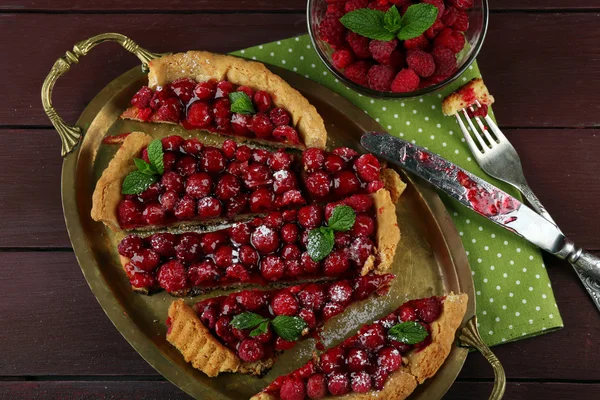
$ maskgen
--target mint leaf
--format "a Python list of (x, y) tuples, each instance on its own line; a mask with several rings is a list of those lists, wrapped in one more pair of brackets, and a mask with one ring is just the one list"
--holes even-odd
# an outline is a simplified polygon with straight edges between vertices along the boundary
[(298, 317), (282, 316), (277, 316), (271, 321), (273, 329), (277, 335), (285, 340), (290, 341), (297, 341), (302, 335), (302, 331), (308, 327), (308, 325), (303, 319)]
[(149, 145), (147, 149), (148, 151), (148, 158), (152, 166), (156, 172), (155, 173), (163, 175), (164, 171), (163, 148), (162, 143), (160, 139), (154, 139)]
[(142, 159), (136, 158), (134, 158), (134, 163), (140, 172), (147, 175), (152, 175), (156, 174), (156, 173), (151, 165), (146, 162)]
[(254, 337), (258, 336), (267, 332), (269, 323), (268, 321), (263, 321), (265, 322), (260, 323), (260, 325), (256, 328), (250, 332), (250, 337)]
[(408, 8), (401, 21), (401, 28), (397, 38), (401, 40), (406, 40), (418, 37), (433, 25), (436, 20), (439, 10), (433, 5), (426, 3), (413, 4)]
[(229, 97), (231, 104), (230, 108), (232, 112), (242, 114), (252, 114), (256, 113), (252, 101), (249, 96), (245, 93), (241, 91), (229, 93)]
[(385, 29), (392, 33), (396, 33), (401, 27), (401, 16), (395, 5), (394, 5), (385, 13), (384, 18), (384, 25)]
[(307, 251), (312, 259), (317, 262), (323, 259), (332, 251), (334, 244), (334, 233), (332, 229), (328, 227), (320, 227), (310, 230), (308, 236)]
[(382, 11), (365, 8), (361, 8), (350, 12), (344, 15), (340, 20), (343, 25), (350, 30), (358, 34), (371, 39), (386, 41), (394, 40), (395, 34), (385, 28), (384, 17), (385, 15)]
[(393, 326), (388, 332), (388, 335), (393, 339), (401, 342), (410, 345), (422, 342), (428, 335), (427, 330), (420, 324), (414, 321), (408, 321)]
[(122, 194), (137, 194), (141, 193), (145, 190), (152, 184), (156, 182), (157, 180), (156, 176), (151, 174), (149, 175), (137, 170), (128, 174), (125, 178), (122, 185)]
[(249, 312), (244, 312), (244, 313), (234, 316), (230, 323), (234, 328), (239, 329), (247, 329), (254, 328), (260, 325), (265, 322), (268, 322), (268, 319), (261, 316), (255, 313)]
[(343, 205), (337, 205), (334, 209), (328, 221), (328, 226), (335, 231), (347, 231), (351, 229), (355, 223), (356, 215), (355, 211), (351, 207)]

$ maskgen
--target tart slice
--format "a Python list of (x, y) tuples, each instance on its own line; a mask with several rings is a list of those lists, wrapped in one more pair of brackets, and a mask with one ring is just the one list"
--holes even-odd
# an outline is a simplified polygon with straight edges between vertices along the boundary
[(178, 124), (187, 129), (199, 129), (218, 134), (224, 134), (275, 145), (300, 148), (316, 147), (325, 148), (327, 136), (323, 120), (308, 100), (281, 78), (267, 69), (262, 63), (251, 61), (236, 57), (200, 51), (190, 51), (162, 57), (149, 62), (148, 86), (142, 87), (132, 98), (130, 107), (122, 114), (122, 118), (143, 121)]
[[(244, 145), (239, 146), (232, 140), (226, 140), (220, 148), (204, 145), (196, 138), (186, 139), (179, 136), (169, 136), (158, 141), (141, 132), (133, 132), (127, 136), (97, 183), (93, 196), (92, 219), (102, 222), (115, 232), (124, 229), (149, 229), (160, 227), (222, 220), (287, 208), (297, 208), (311, 200), (338, 200), (356, 193), (374, 193), (384, 186), (391, 192), (395, 202), (405, 185), (394, 170), (382, 168), (372, 155), (360, 155), (349, 148), (337, 148), (330, 154), (314, 148), (308, 149), (310, 165), (317, 163), (310, 155), (323, 156), (322, 167), (329, 171), (312, 169), (307, 174), (302, 172), (305, 162), (281, 149), (277, 151), (254, 149)], [(144, 182), (147, 186), (136, 186)]]
[(129, 235), (122, 240), (118, 247), (122, 265), (131, 283), (133, 290), (147, 294), (163, 289), (176, 296), (194, 295), (211, 290), (254, 285), (289, 285), (301, 282), (331, 280), (366, 275), (371, 272), (381, 274), (389, 272), (400, 236), (394, 205), (387, 190), (381, 188), (377, 193), (352, 196), (342, 201), (329, 203), (323, 206), (312, 204), (293, 211), (272, 212), (261, 218), (235, 224), (229, 228), (205, 233), (190, 232), (175, 234), (166, 232), (156, 233), (149, 236)]
[(445, 115), (448, 116), (454, 115), (466, 108), (467, 109), (477, 103), (478, 101), (481, 106), (477, 108), (473, 114), (469, 111), (470, 116), (477, 115), (486, 115), (489, 106), (493, 104), (495, 100), (493, 96), (489, 93), (488, 89), (481, 78), (475, 78), (445, 98), (442, 104), (442, 110)]
[(201, 301), (192, 307), (187, 306), (183, 300), (174, 301), (169, 308), (167, 323), (168, 329), (167, 340), (183, 354), (186, 361), (209, 376), (215, 376), (222, 372), (236, 372), (259, 375), (271, 368), (278, 354), (293, 347), (301, 339), (310, 336), (318, 336), (319, 331), (327, 320), (344, 311), (350, 304), (367, 299), (370, 295), (387, 293), (393, 274), (368, 276), (324, 284), (306, 284), (279, 290), (247, 290)]
[(450, 353), (455, 337), (455, 332), (461, 324), (466, 310), (468, 297), (464, 294), (435, 297), (409, 301), (384, 318), (364, 327), (356, 334), (290, 374), (278, 378), (257, 395), (253, 396), (250, 400), (292, 400), (334, 398), (345, 395), (343, 399), (363, 399), (402, 400), (407, 398), (417, 386), (436, 373)]

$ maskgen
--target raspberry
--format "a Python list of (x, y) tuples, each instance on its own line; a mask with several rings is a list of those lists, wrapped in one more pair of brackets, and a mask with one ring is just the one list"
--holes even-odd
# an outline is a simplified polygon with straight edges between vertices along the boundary
[(434, 39), (438, 34), (441, 30), (445, 28), (444, 24), (440, 20), (436, 20), (436, 21), (430, 28), (426, 30), (424, 34), (427, 38), (432, 39)]
[(177, 154), (173, 151), (166, 151), (164, 154), (163, 159), (165, 170), (168, 171), (173, 170), (175, 166), (177, 159)]
[(233, 175), (229, 174), (224, 174), (219, 180), (216, 185), (214, 190), (217, 198), (221, 200), (228, 200), (234, 197), (240, 193), (241, 188), (241, 184), (237, 177)]
[(120, 201), (118, 209), (118, 217), (120, 222), (128, 224), (134, 224), (139, 223), (142, 217), (142, 212), (141, 205), (138, 201), (134, 200), (126, 200), (128, 199)]
[(354, 167), (358, 175), (363, 181), (370, 182), (375, 180), (379, 178), (381, 167), (379, 162), (376, 157), (371, 154), (362, 154), (354, 163)]
[(358, 393), (366, 393), (370, 391), (371, 387), (371, 378), (369, 374), (364, 372), (351, 373), (351, 387), (353, 392)]
[(355, 212), (360, 213), (369, 211), (373, 205), (373, 200), (371, 196), (367, 195), (354, 195), (343, 200), (344, 204), (349, 206), (355, 210)]
[(329, 288), (328, 293), (330, 300), (336, 303), (344, 305), (349, 302), (352, 297), (353, 292), (352, 287), (348, 281), (340, 281), (332, 284)]
[(241, 341), (238, 350), (238, 354), (241, 359), (246, 362), (255, 362), (260, 360), (264, 357), (265, 353), (262, 343), (256, 340), (250, 339), (245, 339)]
[(264, 225), (259, 225), (251, 235), (251, 243), (260, 253), (264, 254), (268, 254), (272, 253), (278, 249), (280, 244), (279, 236), (276, 231)]
[(219, 279), (221, 275), (221, 271), (216, 267), (212, 261), (208, 260), (199, 263), (195, 263), (190, 265), (187, 272), (188, 278), (192, 285), (197, 286), (204, 282), (215, 281)]
[(298, 302), (295, 297), (291, 294), (286, 292), (280, 292), (272, 299), (271, 304), (271, 308), (276, 316), (277, 315), (294, 316), (298, 312), (299, 306)]
[(290, 125), (291, 119), (290, 115), (287, 111), (282, 108), (273, 108), (269, 113), (269, 117), (272, 123), (276, 126)]
[(371, 65), (368, 61), (358, 61), (352, 64), (351, 64), (345, 68), (344, 73), (347, 78), (353, 82), (362, 85), (367, 85), (367, 74), (369, 69)]
[(181, 119), (182, 109), (181, 104), (178, 99), (174, 98), (167, 98), (153, 116), (159, 121), (162, 121), (178, 123)]
[(348, 393), (350, 389), (350, 385), (347, 373), (334, 373), (329, 377), (328, 382), (328, 389), (331, 394), (335, 396), (340, 396)]
[(228, 139), (223, 142), (222, 149), (221, 149), (223, 153), (227, 159), (232, 159), (235, 157), (235, 153), (237, 148), (237, 144), (235, 141)]
[(435, 71), (435, 64), (433, 56), (420, 50), (412, 50), (407, 53), (407, 61), (408, 67), (412, 69), (415, 73), (421, 77), (428, 77), (432, 75)]
[(279, 396), (281, 400), (304, 400), (306, 393), (304, 384), (301, 380), (293, 379), (287, 379), (280, 388), (280, 392)]
[(165, 212), (159, 203), (155, 202), (147, 205), (142, 214), (144, 220), (147, 225), (161, 225), (165, 223), (166, 216)]
[(352, 372), (359, 372), (365, 370), (369, 364), (369, 356), (368, 352), (362, 349), (356, 348), (350, 348), (346, 357), (346, 362), (348, 369)]
[(249, 128), (252, 116), (250, 115), (233, 113), (232, 117), (230, 122), (234, 132), (240, 135), (246, 135), (250, 132)]
[(416, 308), (417, 314), (421, 320), (427, 323), (431, 323), (437, 319), (441, 313), (442, 310), (440, 302), (434, 298), (427, 298), (414, 301), (413, 304)]
[(255, 311), (266, 305), (265, 299), (261, 291), (251, 290), (247, 290), (239, 293), (235, 296), (238, 303), (243, 306), (246, 310), (251, 311)]
[(218, 173), (223, 171), (225, 167), (226, 160), (223, 154), (219, 149), (212, 147), (208, 147), (204, 149), (199, 164), (202, 170), (209, 173)]
[(448, 0), (448, 2), (460, 10), (465, 10), (469, 9), (473, 7), (473, 0)]
[(445, 8), (444, 0), (421, 0), (422, 3), (425, 3), (430, 4), (434, 6), (438, 9), (437, 20), (440, 20), (444, 14)]
[(198, 216), (202, 219), (207, 219), (214, 218), (220, 216), (223, 210), (222, 203), (218, 200), (214, 198), (210, 197), (205, 197), (198, 200), (197, 207)]
[(274, 127), (271, 121), (268, 116), (264, 113), (257, 113), (252, 117), (250, 122), (249, 129), (259, 138), (268, 138), (272, 134)]
[(381, 2), (377, 0), (374, 0), (369, 3), (367, 7), (370, 9), (378, 10), (384, 12), (385, 12), (389, 9), (389, 5), (388, 4), (384, 4)]
[(340, 147), (333, 150), (332, 153), (339, 156), (346, 162), (348, 162), (358, 155), (358, 153), (353, 149), (346, 147)]
[(435, 47), (432, 53), (436, 66), (435, 75), (445, 76), (446, 77), (454, 73), (457, 67), (456, 62), (456, 58), (455, 53), (451, 50), (447, 48), (443, 47)]
[(242, 85), (243, 86), (239, 86), (236, 91), (239, 92), (244, 92), (251, 100), (254, 96), (254, 91), (250, 87)]
[(286, 170), (278, 171), (273, 174), (273, 189), (276, 194), (283, 194), (288, 191), (296, 189), (297, 183), (295, 176)]
[(325, 163), (325, 169), (327, 172), (334, 173), (339, 171), (343, 169), (345, 165), (345, 162), (343, 158), (335, 154), (331, 153), (326, 156)]
[(153, 94), (151, 90), (148, 86), (143, 86), (133, 97), (131, 100), (131, 104), (136, 107), (140, 109), (144, 109), (149, 107)]
[(210, 81), (202, 82), (198, 83), (194, 89), (194, 93), (199, 99), (204, 100), (209, 100), (215, 97), (216, 91), (216, 85), (217, 87), (216, 81), (212, 80), (208, 80)]
[(216, 98), (227, 98), (230, 93), (234, 91), (234, 84), (228, 81), (219, 81), (216, 85), (215, 99)]
[(384, 329), (381, 325), (377, 324), (374, 324), (363, 327), (359, 332), (359, 341), (363, 348), (372, 350), (380, 347), (384, 345), (386, 340), (386, 334)]
[(353, 53), (349, 50), (345, 49), (341, 49), (336, 51), (332, 55), (332, 62), (335, 67), (339, 69), (343, 69), (349, 65), (354, 61)]
[(122, 240), (119, 244), (118, 249), (119, 254), (125, 257), (131, 258), (134, 254), (138, 252), (143, 248), (144, 244), (142, 238), (136, 235), (129, 235)]
[(442, 17), (442, 22), (445, 26), (450, 27), (452, 27), (455, 23), (457, 19), (458, 14), (458, 10), (455, 10), (457, 9), (450, 5), (446, 7), (445, 11)]
[(179, 199), (179, 195), (176, 192), (172, 191), (164, 191), (166, 192), (161, 195), (159, 200), (162, 206), (165, 210), (166, 211), (174, 211)]
[(196, 155), (200, 154), (200, 153), (204, 147), (202, 143), (196, 138), (192, 138), (184, 141), (183, 145), (181, 147), (184, 152), (188, 154)]
[(358, 9), (367, 7), (369, 1), (367, 0), (350, 0), (348, 1), (347, 1), (344, 7), (345, 14)]
[(372, 235), (375, 231), (375, 222), (373, 218), (367, 215), (363, 214), (358, 214), (356, 217), (355, 223), (350, 232), (353, 237), (362, 236), (368, 237)]
[(264, 212), (273, 209), (274, 196), (273, 192), (266, 188), (262, 187), (254, 191), (251, 195), (249, 199), (249, 203), (250, 211), (254, 213)]
[(257, 109), (260, 112), (266, 113), (271, 107), (272, 103), (272, 100), (270, 95), (268, 92), (260, 90), (255, 93), (253, 99)]
[(184, 155), (180, 157), (176, 164), (176, 170), (181, 176), (186, 177), (196, 173), (197, 166), (197, 162), (196, 158), (190, 155)]
[(298, 239), (299, 229), (296, 224), (290, 223), (288, 223), (283, 226), (280, 231), (280, 234), (283, 241), (289, 243), (295, 243)]
[(322, 289), (320, 285), (316, 284), (308, 284), (302, 291), (298, 293), (298, 297), (302, 306), (310, 310), (320, 310), (323, 306), (326, 299), (325, 294)]
[(330, 374), (336, 372), (342, 371), (344, 362), (344, 349), (339, 347), (330, 350), (325, 353), (321, 356), (320, 362), (321, 370), (326, 374)]
[(155, 251), (147, 249), (142, 249), (134, 254), (131, 258), (130, 263), (135, 267), (146, 272), (151, 272), (155, 270), (158, 265), (160, 260), (160, 256)]
[(326, 396), (327, 392), (326, 383), (326, 377), (322, 374), (313, 374), (308, 380), (306, 386), (307, 386), (306, 391), (307, 396), (311, 399), (320, 399)]
[(413, 321), (417, 319), (417, 316), (415, 308), (411, 306), (407, 305), (404, 305), (399, 308), (398, 314), (399, 322), (402, 322)]
[(463, 11), (457, 11), (456, 17), (456, 21), (452, 24), (452, 27), (457, 31), (461, 32), (465, 32), (468, 30), (469, 26), (469, 18), (467, 13)]
[(196, 83), (192, 80), (188, 78), (179, 78), (174, 81), (169, 85), (173, 93), (185, 104), (191, 100), (194, 95), (194, 90)]
[(341, 197), (345, 197), (356, 192), (360, 188), (360, 183), (355, 173), (347, 170), (343, 170), (333, 175), (333, 190), (336, 196)]
[(354, 32), (348, 31), (346, 35), (346, 40), (356, 56), (356, 57), (365, 59), (371, 57), (371, 53), (369, 49), (369, 39)]
[(402, 55), (399, 51), (395, 51), (398, 44), (398, 40), (394, 38), (393, 40), (389, 41), (371, 40), (369, 43), (369, 50), (374, 60), (380, 63), (380, 64), (387, 65), (394, 67), (400, 67), (402, 63)]
[(382, 368), (378, 368), (372, 376), (372, 380), (374, 389), (377, 390), (382, 390), (384, 387), (386, 382), (389, 375), (389, 374), (386, 370)]
[(350, 246), (348, 255), (350, 259), (351, 259), (357, 263), (357, 265), (362, 266), (366, 261), (371, 254), (374, 246), (371, 240), (363, 236), (358, 236), (360, 237), (356, 237)]
[(195, 127), (204, 128), (208, 127), (212, 124), (214, 117), (211, 109), (208, 104), (203, 102), (197, 101), (192, 104), (188, 109), (187, 116), (187, 122), (191, 125)]
[(251, 232), (250, 229), (249, 224), (245, 223), (235, 223), (229, 230), (229, 235), (232, 241), (237, 245), (246, 244), (250, 242), (250, 236)]
[(276, 152), (271, 153), (270, 157), (268, 161), (268, 165), (270, 166), (273, 171), (287, 170), (291, 165), (293, 160), (291, 155), (287, 153), (282, 148)]
[(325, 153), (323, 150), (316, 148), (310, 148), (303, 152), (302, 157), (302, 162), (306, 171), (310, 172), (318, 170), (322, 168), (325, 161)]
[(423, 49), (421, 50), (427, 49), (428, 46), (429, 48), (429, 42), (427, 38), (423, 35), (422, 35), (415, 38), (404, 41), (404, 48), (408, 50), (417, 49)]
[(402, 69), (396, 76), (393, 81), (391, 85), (392, 92), (399, 92), (404, 93), (411, 92), (417, 90), (420, 81), (419, 77), (413, 70), (409, 69)]
[(166, 86), (159, 90), (158, 88), (155, 92), (154, 92), (150, 101), (150, 107), (154, 110), (158, 110), (164, 103), (167, 99), (174, 96), (174, 94), (173, 94), (168, 86)]
[(315, 228), (321, 225), (322, 221), (322, 215), (320, 207), (316, 205), (309, 205), (301, 208), (298, 212), (298, 217), (297, 215), (298, 222), (301, 226), (308, 230)]
[(390, 373), (396, 371), (401, 365), (402, 361), (400, 352), (396, 349), (391, 347), (385, 347), (378, 351), (377, 358), (377, 362), (379, 366), (385, 370)]
[(331, 185), (331, 177), (326, 172), (322, 171), (317, 171), (308, 175), (305, 180), (305, 184), (308, 191), (310, 193), (316, 197), (321, 198), (325, 197), (329, 194)]
[(187, 287), (187, 280), (184, 265), (180, 261), (172, 260), (162, 265), (158, 271), (157, 278), (160, 286), (169, 292), (174, 292), (182, 290)]
[(374, 193), (381, 189), (385, 187), (385, 186), (384, 182), (380, 180), (376, 180), (369, 183), (367, 187), (367, 191), (370, 193)]
[(156, 281), (154, 275), (145, 273), (134, 273), (130, 278), (130, 282), (133, 287), (138, 288), (151, 288), (156, 285)]
[(266, 256), (262, 261), (260, 266), (261, 274), (264, 278), (271, 281), (275, 281), (281, 279), (284, 274), (285, 265), (283, 261), (280, 257), (274, 256)]
[(291, 144), (299, 144), (300, 140), (298, 134), (296, 130), (290, 126), (278, 126), (273, 130), (272, 134), (274, 138)]
[(349, 266), (349, 260), (343, 251), (338, 250), (334, 250), (326, 257), (323, 263), (323, 270), (325, 275), (330, 277), (334, 277), (339, 276), (348, 270)]
[(340, 12), (335, 14), (327, 14), (321, 22), (319, 26), (319, 34), (324, 41), (328, 43), (335, 48), (343, 44), (344, 38), (345, 29), (339, 19), (342, 16)]
[(464, 46), (465, 40), (463, 34), (450, 28), (444, 28), (435, 39), (434, 43), (436, 47), (445, 47), (451, 50), (455, 53), (460, 52)]
[(393, 80), (395, 75), (395, 71), (392, 67), (384, 65), (373, 65), (369, 70), (367, 76), (367, 84), (371, 89), (379, 91), (389, 91), (391, 83)]

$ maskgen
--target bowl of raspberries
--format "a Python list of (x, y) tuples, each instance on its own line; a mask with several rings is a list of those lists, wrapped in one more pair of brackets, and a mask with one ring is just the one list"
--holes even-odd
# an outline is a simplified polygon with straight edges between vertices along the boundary
[(489, 14), (487, 0), (308, 0), (307, 12), (309, 32), (314, 47), (321, 59), (336, 78), (363, 95), (381, 98), (407, 98), (419, 96), (439, 90), (458, 78), (473, 62), (482, 46), (487, 29)]

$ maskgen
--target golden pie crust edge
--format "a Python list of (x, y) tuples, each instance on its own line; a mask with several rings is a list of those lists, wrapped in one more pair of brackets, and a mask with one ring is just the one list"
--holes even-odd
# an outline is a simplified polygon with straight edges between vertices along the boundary
[(136, 169), (133, 158), (140, 156), (142, 148), (150, 144), (152, 137), (142, 132), (131, 132), (126, 138), (107, 167), (102, 174), (96, 185), (92, 198), (92, 205), (91, 216), (93, 220), (102, 222), (113, 231), (121, 231), (117, 216), (117, 208), (122, 196), (121, 189), (124, 178), (131, 172)]
[[(418, 385), (434, 375), (443, 364), (451, 351), (455, 338), (456, 331), (460, 326), (464, 317), (469, 297), (465, 294), (455, 295), (451, 293), (445, 299), (442, 313), (438, 319), (431, 324), (432, 343), (420, 352), (412, 352), (407, 356), (408, 364), (391, 374), (386, 382), (384, 387), (381, 391), (364, 393), (351, 393), (341, 396), (326, 396), (325, 399), (354, 400), (369, 400), (375, 398), (381, 400), (404, 400), (415, 390)], [(273, 395), (262, 392), (254, 396), (249, 400), (278, 400)]]
[(148, 86), (153, 89), (159, 86), (164, 86), (180, 78), (189, 78), (199, 82), (211, 79), (222, 80), (227, 80), (237, 85), (247, 86), (255, 90), (264, 90), (271, 94), (274, 106), (285, 108), (291, 115), (293, 124), (306, 147), (326, 148), (327, 132), (322, 118), (314, 107), (300, 92), (293, 88), (283, 79), (266, 68), (264, 64), (233, 56), (200, 51), (189, 51), (184, 53), (178, 53), (155, 59), (149, 62)]
[(171, 320), (171, 327), (167, 335), (167, 340), (183, 355), (186, 362), (191, 363), (193, 367), (203, 372), (210, 377), (214, 377), (223, 372), (237, 372), (254, 375), (259, 375), (273, 366), (274, 358), (264, 361), (248, 363), (243, 361), (232, 351), (218, 341), (202, 323), (193, 309), (182, 300), (178, 300), (171, 304), (168, 311), (168, 315)]
[(454, 115), (463, 109), (474, 104), (463, 100), (461, 92), (468, 88), (472, 88), (478, 101), (483, 105), (492, 105), (496, 99), (489, 93), (488, 89), (481, 78), (475, 78), (445, 98), (442, 103), (442, 111), (444, 115), (449, 116)]

